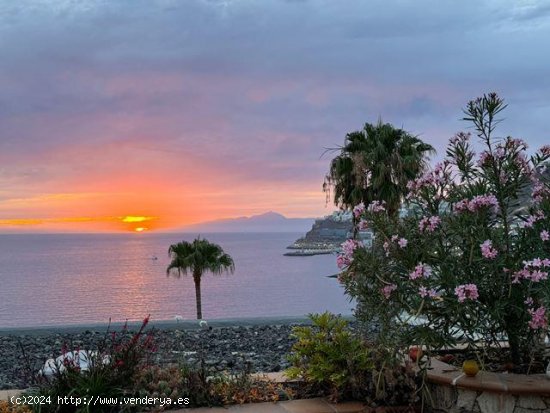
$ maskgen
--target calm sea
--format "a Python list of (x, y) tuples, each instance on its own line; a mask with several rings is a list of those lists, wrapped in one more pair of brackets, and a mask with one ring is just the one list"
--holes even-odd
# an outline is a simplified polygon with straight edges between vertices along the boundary
[[(195, 301), (193, 280), (189, 276), (178, 279), (166, 276), (166, 267), (169, 261), (167, 251), (170, 244), (183, 240), (192, 240), (197, 235), (188, 234), (30, 235), (0, 235), (0, 327), (19, 327), (49, 325), (60, 325), (107, 322), (110, 318), (114, 321), (139, 320), (148, 314), (155, 320), (168, 320), (179, 314), (186, 319), (195, 319)], [(273, 316), (295, 316), (328, 310), (336, 313), (351, 314), (351, 306), (335, 278), (326, 277), (337, 272), (334, 255), (324, 255), (309, 257), (284, 257), (285, 248), (301, 234), (258, 233), (206, 234), (208, 240), (220, 244), (234, 259), (237, 268), (234, 274), (218, 276), (205, 275), (202, 282), (203, 318), (208, 319)]]

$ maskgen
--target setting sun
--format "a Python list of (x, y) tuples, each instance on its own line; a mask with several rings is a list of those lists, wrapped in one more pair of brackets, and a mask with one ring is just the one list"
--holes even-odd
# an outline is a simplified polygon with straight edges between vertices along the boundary
[(147, 230), (147, 228), (143, 227), (138, 227), (133, 231), (138, 232), (143, 232)]
[(126, 217), (122, 218), (122, 222), (129, 223), (142, 222), (151, 220), (155, 219), (155, 217), (139, 216), (124, 216)]

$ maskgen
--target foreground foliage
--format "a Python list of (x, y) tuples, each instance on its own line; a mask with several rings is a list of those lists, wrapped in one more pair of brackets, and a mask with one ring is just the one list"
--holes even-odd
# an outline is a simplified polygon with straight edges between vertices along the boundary
[(364, 401), (372, 405), (414, 405), (418, 400), (420, 379), (411, 368), (401, 364), (393, 358), (388, 350), (375, 349), (351, 330), (347, 321), (329, 313), (310, 315), (313, 326), (295, 327), (294, 334), (297, 339), (289, 359), (292, 365), (286, 372), (287, 377), (301, 379), (322, 394), (328, 394), (332, 400), (351, 399)]
[[(236, 373), (218, 372), (204, 363), (206, 353), (200, 350), (198, 361), (192, 364), (183, 363), (174, 365), (160, 366), (152, 364), (152, 357), (156, 350), (152, 332), (146, 333), (145, 329), (149, 320), (146, 317), (137, 333), (129, 333), (125, 326), (121, 332), (107, 332), (97, 351), (87, 352), (89, 356), (85, 361), (67, 356), (55, 365), (53, 374), (50, 378), (38, 374), (35, 388), (27, 393), (26, 396), (38, 396), (47, 401), (45, 404), (19, 407), (11, 404), (2, 404), (3, 413), (24, 413), (31, 410), (46, 413), (103, 412), (157, 410), (176, 408), (221, 406), (231, 404), (286, 400), (302, 394), (290, 385), (277, 383), (251, 374), (250, 365), (243, 361)], [(156, 400), (146, 404), (122, 402), (130, 398), (134, 398)], [(79, 398), (80, 406), (72, 402), (58, 403), (58, 399), (67, 397)], [(104, 401), (109, 398), (113, 403), (86, 403), (99, 397)], [(64, 345), (63, 354), (72, 354)]]
[[(146, 317), (137, 333), (129, 334), (126, 325), (120, 333), (107, 331), (104, 338), (97, 351), (89, 351), (85, 360), (81, 360), (80, 357), (66, 357), (52, 365), (53, 374), (50, 378), (40, 374), (36, 377), (37, 387), (29, 394), (46, 397), (51, 403), (32, 406), (33, 410), (41, 412), (66, 412), (109, 411), (119, 410), (119, 406), (93, 406), (82, 404), (78, 406), (72, 403), (58, 404), (58, 398), (73, 397), (83, 400), (90, 400), (95, 397), (110, 398), (120, 398), (133, 395), (131, 391), (131, 384), (140, 370), (148, 365), (150, 356), (155, 352), (152, 333), (145, 334), (145, 329), (149, 321), (149, 317)], [(65, 344), (62, 354), (79, 354), (80, 348), (70, 351)]]
[(499, 114), (507, 106), (496, 94), (489, 94), (470, 102), (465, 109), (465, 119), (474, 125), (483, 151), (476, 157), (470, 134), (460, 133), (451, 139), (443, 162), (436, 165), (433, 170), (408, 182), (408, 215), (400, 220), (392, 216), (383, 202), (374, 201), (370, 205), (360, 204), (353, 210), (359, 225), (372, 227), (376, 237), (372, 247), (367, 248), (355, 240), (346, 241), (337, 262), (343, 271), (339, 277), (349, 295), (357, 301), (357, 317), (367, 323), (377, 322), (381, 326), (380, 342), (402, 345), (421, 344), (436, 348), (453, 345), (460, 341), (468, 342), (470, 350), (480, 352), (505, 340), (509, 345), (511, 358), (518, 370), (542, 361), (542, 340), (548, 329), (547, 309), (550, 304), (550, 185), (547, 179), (546, 164), (550, 158), (550, 146), (545, 146), (529, 157), (526, 142), (511, 137), (497, 138), (494, 133)]

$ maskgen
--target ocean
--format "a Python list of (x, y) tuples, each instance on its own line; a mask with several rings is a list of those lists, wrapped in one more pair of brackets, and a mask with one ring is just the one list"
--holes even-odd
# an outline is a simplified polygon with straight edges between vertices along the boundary
[[(168, 247), (173, 243), (183, 240), (192, 241), (197, 234), (165, 234), (144, 233), (140, 234), (0, 234), (0, 327), (28, 327), (85, 324), (141, 320), (150, 313), (152, 320), (169, 320), (178, 315), (191, 320), (196, 318), (194, 283), (191, 276), (183, 276), (179, 279), (166, 276), (166, 268), (169, 262)], [(234, 258), (236, 269), (234, 274), (215, 276), (205, 273), (202, 280), (202, 301), (203, 319), (258, 317), (299, 316), (327, 310), (336, 313), (351, 314), (352, 306), (336, 279), (326, 277), (338, 272), (335, 256), (285, 257), (286, 247), (301, 234), (279, 233), (218, 233), (202, 235), (208, 240), (219, 244)]]

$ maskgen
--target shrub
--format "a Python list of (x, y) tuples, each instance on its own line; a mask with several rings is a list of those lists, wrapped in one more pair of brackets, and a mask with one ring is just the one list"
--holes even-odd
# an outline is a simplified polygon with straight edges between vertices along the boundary
[[(61, 363), (54, 366), (54, 374), (50, 378), (42, 377), (36, 390), (30, 392), (43, 396), (49, 396), (54, 403), (50, 404), (32, 406), (35, 411), (48, 412), (71, 412), (112, 411), (119, 410), (120, 406), (98, 405), (91, 405), (57, 404), (58, 396), (62, 398), (71, 396), (89, 400), (95, 396), (108, 397), (119, 397), (132, 395), (132, 384), (137, 374), (146, 363), (149, 355), (155, 350), (151, 334), (143, 335), (149, 320), (148, 316), (143, 322), (139, 330), (133, 334), (128, 334), (126, 325), (120, 334), (107, 332), (103, 341), (99, 346), (98, 351), (87, 351), (87, 369), (82, 368), (79, 357), (65, 357)], [(79, 354), (81, 349), (76, 349), (73, 354)], [(67, 349), (64, 345), (63, 354), (67, 354)]]
[[(466, 341), (473, 350), (508, 341), (512, 359), (518, 365), (532, 359), (548, 327), (547, 309), (550, 304), (550, 283), (547, 276), (550, 266), (550, 185), (544, 176), (545, 164), (550, 157), (550, 146), (545, 146), (529, 158), (526, 153), (527, 143), (511, 137), (497, 139), (494, 134), (498, 114), (507, 106), (496, 94), (489, 94), (470, 102), (465, 109), (465, 119), (473, 124), (483, 148), (477, 160), (470, 134), (460, 133), (451, 139), (444, 160), (431, 171), (410, 182), (407, 200), (408, 214), (402, 220), (388, 216), (383, 203), (375, 202), (368, 206), (360, 205), (353, 210), (357, 220), (373, 229), (375, 237), (372, 247), (367, 248), (355, 240), (346, 241), (337, 262), (343, 271), (339, 277), (347, 293), (357, 301), (356, 316), (365, 323), (380, 323), (379, 341), (401, 345), (416, 343), (437, 347), (452, 345), (459, 341)], [(416, 328), (407, 328), (411, 319), (415, 320)]]
[(350, 330), (346, 320), (326, 312), (324, 314), (310, 315), (313, 326), (294, 327), (294, 334), (297, 340), (293, 347), (289, 359), (292, 365), (285, 373), (289, 378), (299, 378), (314, 386), (323, 393), (328, 393), (333, 400), (353, 398), (375, 404), (381, 402), (385, 404), (410, 404), (416, 400), (416, 385), (413, 372), (395, 362), (395, 358), (389, 358), (387, 350), (373, 350), (359, 337)]

